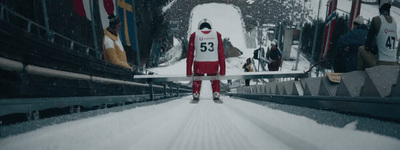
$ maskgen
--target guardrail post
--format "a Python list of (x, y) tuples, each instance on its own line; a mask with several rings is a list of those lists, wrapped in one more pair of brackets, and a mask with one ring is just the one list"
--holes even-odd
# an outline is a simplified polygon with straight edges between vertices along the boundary
[(28, 22), (27, 31), (30, 33), (31, 32), (31, 28), (32, 22), (30, 21)]
[(170, 96), (173, 97), (173, 86), (172, 88), (173, 85), (171, 81), (170, 86)]
[(50, 30), (49, 23), (48, 19), (49, 20), (47, 12), (47, 8), (45, 0), (42, 0), (42, 5), (44, 17), (45, 24), (46, 28), (47, 38), (48, 40), (53, 42), (51, 33)]
[(90, 0), (90, 5), (91, 21), (92, 26), (93, 38), (94, 44), (96, 56), (96, 58), (100, 59), (101, 56), (100, 55), (97, 42), (97, 37), (95, 29), (95, 23), (93, 9), (93, 0)]
[(176, 93), (179, 98), (179, 85), (177, 85), (177, 89)]
[(163, 87), (164, 91), (163, 92), (165, 99), (167, 96), (167, 87), (165, 82), (163, 85), (164, 89)]
[(74, 44), (73, 40), (72, 42), (71, 40), (70, 49), (73, 50)]
[(1, 5), (0, 12), (0, 19), (3, 20), (4, 20), (4, 7), (1, 3), (0, 7)]
[(150, 101), (153, 101), (154, 99), (154, 95), (153, 82), (152, 80), (149, 81), (150, 95)]
[(88, 56), (90, 52), (90, 48), (88, 46), (86, 49), (86, 53)]

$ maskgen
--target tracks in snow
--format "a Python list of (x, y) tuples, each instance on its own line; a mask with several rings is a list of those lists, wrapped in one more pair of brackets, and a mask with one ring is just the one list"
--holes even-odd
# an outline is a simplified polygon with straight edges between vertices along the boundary
[[(267, 107), (244, 101), (224, 96), (221, 97), (225, 104), (216, 104), (209, 98), (202, 98), (198, 104), (190, 104), (191, 95), (179, 99), (170, 101), (157, 105), (151, 105), (103, 115), (50, 126), (30, 132), (0, 140), (0, 144), (6, 149), (23, 149), (27, 147), (31, 149), (175, 149), (272, 149), (361, 149), (368, 148), (381, 149), (385, 147), (393, 147), (400, 146), (397, 140), (374, 135), (369, 133), (354, 131), (321, 125), (310, 119), (267, 108)], [(357, 143), (352, 142), (352, 139), (358, 139)]]

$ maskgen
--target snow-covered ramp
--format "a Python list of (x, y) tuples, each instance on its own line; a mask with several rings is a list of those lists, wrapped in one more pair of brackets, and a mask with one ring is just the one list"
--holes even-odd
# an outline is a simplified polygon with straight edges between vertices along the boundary
[(397, 139), (379, 135), (372, 133), (333, 127), (319, 124), (313, 120), (305, 117), (295, 115), (238, 99), (222, 96), (225, 104), (217, 104), (205, 95), (198, 104), (189, 104), (191, 97), (187, 96), (180, 99), (160, 104), (140, 107), (115, 113), (111, 113), (99, 116), (46, 127), (30, 132), (6, 138), (0, 140), (1, 149), (46, 149), (167, 149), (268, 149), (396, 149), (400, 148), (400, 143)]

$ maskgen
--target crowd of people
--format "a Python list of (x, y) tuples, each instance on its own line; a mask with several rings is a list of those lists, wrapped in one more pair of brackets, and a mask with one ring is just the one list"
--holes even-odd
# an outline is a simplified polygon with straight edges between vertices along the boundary
[(397, 51), (396, 46), (398, 46), (397, 27), (396, 21), (390, 14), (391, 5), (390, 0), (378, 0), (379, 8), (379, 16), (374, 16), (368, 28), (364, 23), (364, 19), (359, 15), (354, 21), (354, 29), (340, 37), (338, 41), (337, 49), (334, 66), (334, 71), (338, 73), (343, 73), (358, 70), (362, 70), (379, 65), (393, 65), (398, 66), (397, 57)]
[[(365, 68), (373, 67), (379, 65), (394, 65), (398, 66), (397, 53), (396, 45), (398, 47), (397, 27), (396, 20), (390, 14), (391, 5), (390, 0), (379, 0), (379, 15), (374, 17), (368, 27), (361, 16), (356, 17), (353, 22), (353, 29), (339, 38), (337, 43), (334, 67), (334, 71), (340, 73), (349, 72), (357, 70), (365, 70)], [(211, 30), (211, 24), (207, 19), (203, 19), (203, 26), (199, 26), (199, 31), (192, 34), (189, 44), (188, 53), (188, 71), (187, 75), (203, 75), (206, 73), (210, 75), (220, 73), (222, 76), (225, 72), (225, 63), (221, 62), (225, 59), (221, 36), (218, 32)], [(110, 15), (109, 27), (104, 31), (105, 33), (103, 40), (103, 49), (104, 59), (109, 62), (122, 67), (127, 68), (132, 70), (132, 68), (127, 62), (125, 52), (118, 35), (121, 23), (118, 17)], [(277, 45), (277, 41), (273, 39), (265, 57), (268, 63), (268, 71), (278, 71), (282, 64), (282, 54)], [(203, 64), (199, 54), (207, 53), (209, 48), (218, 50), (209, 52), (216, 56), (214, 62), (217, 69), (210, 72), (202, 72), (202, 67), (196, 68), (204, 64), (210, 65), (208, 60)], [(216, 32), (215, 37), (216, 41), (210, 41), (211, 45), (194, 45), (195, 41), (194, 37), (203, 34), (200, 36), (209, 36), (210, 31)], [(253, 72), (250, 57), (243, 66), (244, 72)], [(196, 80), (194, 83), (194, 96), (197, 92), (199, 96), (199, 84)], [(219, 94), (219, 88), (215, 88), (219, 82), (215, 81), (215, 86), (213, 83), (213, 92)], [(191, 70), (194, 61), (195, 73)], [(197, 54), (195, 60), (193, 53), (204, 52)], [(249, 80), (246, 80), (244, 84), (249, 85)], [(187, 5), (190, 5), (195, 2), (188, 2)], [(218, 67), (221, 67), (221, 72), (218, 72)], [(219, 56), (222, 51), (222, 58)], [(208, 59), (210, 57), (203, 57)]]

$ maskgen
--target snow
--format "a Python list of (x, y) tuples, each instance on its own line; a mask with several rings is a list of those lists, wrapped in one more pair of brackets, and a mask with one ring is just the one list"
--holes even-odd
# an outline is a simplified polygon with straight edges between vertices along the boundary
[[(230, 149), (319, 149), (400, 149), (400, 139), (365, 131), (357, 130), (358, 121), (352, 121), (343, 127), (336, 127), (320, 123), (307, 117), (286, 112), (281, 110), (239, 99), (222, 96), (223, 104), (215, 104), (211, 99), (211, 86), (210, 81), (203, 81), (200, 100), (199, 104), (189, 104), (191, 95), (163, 103), (132, 108), (118, 112), (114, 112), (59, 124), (46, 126), (36, 130), (0, 139), (0, 149), (4, 150), (13, 149), (49, 150), (66, 149), (176, 149)], [(252, 56), (252, 50), (246, 48), (244, 44), (243, 25), (240, 18), (240, 11), (231, 5), (217, 4), (213, 3), (197, 6), (192, 12), (192, 30), (187, 32), (193, 32), (199, 19), (206, 17), (212, 20), (214, 27), (225, 37), (230, 37), (234, 45), (245, 51), (244, 56), (227, 59), (227, 74), (243, 73), (241, 67), (247, 57)], [(186, 58), (171, 65), (150, 69), (158, 74), (166, 75), (173, 74), (186, 74)], [(290, 70), (294, 62), (286, 61), (282, 70)], [(304, 65), (308, 66), (308, 62), (301, 60), (300, 66)], [(234, 20), (228, 22), (223, 18), (230, 18)], [(297, 50), (294, 45), (292, 50)]]
[[(196, 31), (198, 27), (198, 22), (202, 19), (206, 18), (211, 21), (213, 29), (218, 31), (222, 36), (222, 38), (229, 38), (233, 45), (243, 51), (243, 55), (237, 58), (230, 58), (226, 59), (226, 75), (233, 74), (242, 73), (243, 71), (242, 66), (247, 58), (252, 57), (254, 49), (249, 49), (246, 47), (245, 40), (244, 25), (239, 8), (229, 4), (210, 3), (196, 6), (191, 13), (191, 20), (187, 38), (189, 38), (190, 34)], [(151, 68), (147, 70), (160, 74), (177, 75), (186, 75), (186, 59), (183, 59), (177, 62), (168, 62), (169, 67), (164, 67), (167, 64), (159, 64), (163, 67), (156, 68)]]
[(1, 150), (28, 148), (32, 150), (41, 149), (158, 149), (284, 149), (398, 149), (400, 145), (399, 140), (367, 132), (338, 128), (320, 124), (313, 120), (308, 118), (291, 114), (238, 99), (222, 96), (225, 104), (216, 104), (209, 98), (204, 98), (197, 104), (189, 104), (191, 96), (156, 105), (146, 106), (84, 119), (45, 127), (34, 131), (10, 137), (0, 140)]
[(156, 105), (135, 108), (116, 113), (112, 113), (80, 120), (49, 126), (30, 132), (6, 138), (0, 140), (1, 150), (28, 148), (32, 150), (41, 149), (160, 149), (278, 149), (398, 149), (400, 145), (399, 140), (371, 133), (333, 127), (321, 124), (311, 119), (291, 114), (238, 99), (222, 96), (225, 104), (216, 104), (209, 98), (204, 98), (197, 104), (189, 104), (191, 96)]
[[(247, 48), (245, 41), (246, 36), (244, 31), (245, 27), (243, 21), (241, 17), (242, 16), (239, 8), (233, 5), (229, 4), (210, 3), (196, 6), (191, 13), (191, 19), (187, 38), (189, 38), (190, 34), (196, 31), (198, 27), (198, 22), (202, 19), (206, 18), (211, 21), (214, 30), (216, 30), (222, 34), (222, 38), (229, 38), (232, 44), (236, 47), (243, 51), (243, 55), (238, 57), (226, 59), (226, 75), (232, 75), (244, 72), (243, 71), (242, 67), (245, 62), (247, 58), (253, 57), (253, 52), (255, 49), (251, 48)], [(160, 64), (161, 67), (147, 69), (150, 71), (154, 72), (158, 74), (179, 75), (186, 75), (186, 58), (176, 62), (169, 62), (165, 64)], [(301, 54), (299, 63), (298, 70), (303, 71), (308, 70), (309, 66), (308, 60)], [(284, 61), (282, 66), (282, 71), (291, 71), (295, 65), (295, 61)], [(294, 45), (291, 54), (291, 58), (296, 58), (298, 45)], [(255, 61), (255, 66), (258, 67), (258, 61)], [(268, 40), (266, 45), (270, 45), (270, 41)], [(268, 46), (263, 46), (266, 51)], [(226, 82), (225, 80), (220, 82)]]
[(210, 3), (206, 4), (199, 5), (194, 8), (191, 13), (191, 26), (190, 24), (187, 38), (189, 38), (191, 33), (195, 32), (198, 28), (198, 24), (202, 19), (206, 18), (211, 22), (213, 30), (217, 31), (222, 34), (222, 39), (229, 38), (233, 45), (241, 50), (245, 50), (244, 52), (244, 56), (250, 56), (253, 54), (246, 50), (245, 37), (244, 23), (241, 17), (242, 16), (239, 8), (233, 5), (227, 4)]
[(173, 1), (167, 4), (167, 5), (162, 8), (162, 12), (164, 13), (169, 9), (173, 6), (172, 5), (178, 0), (171, 0)]

